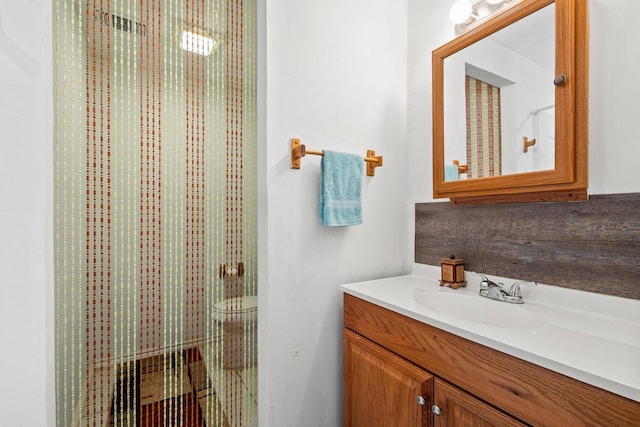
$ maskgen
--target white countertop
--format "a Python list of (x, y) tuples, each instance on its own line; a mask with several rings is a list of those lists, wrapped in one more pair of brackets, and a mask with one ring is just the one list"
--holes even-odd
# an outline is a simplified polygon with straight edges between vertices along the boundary
[[(468, 287), (455, 289), (439, 286), (440, 267), (414, 264), (411, 275), (347, 284), (341, 287), (344, 292), (419, 321), (584, 382), (640, 402), (640, 300), (621, 298), (540, 284), (536, 287), (522, 287), (525, 304), (511, 304), (487, 299), (478, 295), (480, 277), (474, 273), (464, 272)], [(459, 296), (480, 308), (489, 308), (486, 313), (502, 313), (502, 318), (480, 323), (461, 318), (452, 311), (435, 310), (424, 303), (425, 299), (447, 298), (452, 301)], [(491, 280), (509, 285), (516, 280), (487, 275)]]

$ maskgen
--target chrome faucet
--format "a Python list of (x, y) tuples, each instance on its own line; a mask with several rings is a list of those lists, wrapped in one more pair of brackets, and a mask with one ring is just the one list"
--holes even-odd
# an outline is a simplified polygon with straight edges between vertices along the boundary
[(520, 287), (523, 284), (532, 285), (536, 286), (537, 282), (515, 282), (510, 286), (509, 290), (505, 290), (502, 283), (496, 283), (490, 280), (484, 275), (481, 274), (482, 280), (479, 285), (480, 287), (479, 295), (488, 298), (501, 301), (518, 304), (524, 303)]

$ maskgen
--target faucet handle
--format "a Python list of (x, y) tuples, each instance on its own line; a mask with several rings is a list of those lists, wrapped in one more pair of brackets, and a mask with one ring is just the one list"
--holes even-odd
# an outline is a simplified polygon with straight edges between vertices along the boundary
[(495, 287), (502, 288), (502, 283), (496, 283), (492, 281), (486, 276), (483, 274), (479, 274), (482, 278), (482, 280), (479, 285), (481, 289), (488, 289), (492, 287)]
[(533, 281), (529, 281), (531, 282), (514, 282), (510, 287), (508, 293), (509, 296), (516, 297), (522, 297), (522, 295), (520, 287), (522, 285), (526, 285), (537, 286), (537, 282)]

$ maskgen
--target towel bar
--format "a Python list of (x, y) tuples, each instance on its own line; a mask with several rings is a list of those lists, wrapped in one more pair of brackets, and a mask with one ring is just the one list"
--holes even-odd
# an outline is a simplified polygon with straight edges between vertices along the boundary
[[(300, 143), (300, 139), (296, 138), (291, 138), (291, 169), (300, 169), (301, 163), (301, 158), (308, 154), (322, 156), (324, 151), (306, 149), (305, 145)], [(383, 156), (376, 156), (375, 150), (368, 150), (364, 160), (367, 164), (366, 172), (367, 176), (375, 176), (375, 168), (383, 165)]]
[(458, 167), (458, 174), (468, 173), (468, 165), (460, 165), (460, 162), (457, 160), (453, 160), (453, 164)]

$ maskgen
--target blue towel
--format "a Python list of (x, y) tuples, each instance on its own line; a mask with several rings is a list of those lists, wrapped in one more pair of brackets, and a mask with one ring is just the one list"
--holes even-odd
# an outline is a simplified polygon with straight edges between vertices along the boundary
[(321, 162), (321, 175), (322, 180), (320, 198), (320, 221), (327, 226), (345, 226), (362, 224), (361, 191), (361, 186), (364, 167), (364, 162), (362, 157), (354, 155), (325, 150)]
[(445, 182), (452, 181), (457, 181), (459, 178), (459, 174), (458, 172), (459, 170), (457, 165), (445, 165)]

